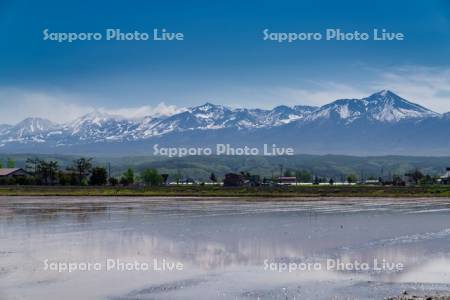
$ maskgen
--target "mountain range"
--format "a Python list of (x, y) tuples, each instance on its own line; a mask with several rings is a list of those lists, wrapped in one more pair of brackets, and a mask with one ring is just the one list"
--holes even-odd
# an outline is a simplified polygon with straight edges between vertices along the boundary
[(184, 109), (180, 112), (169, 116), (154, 115), (138, 119), (131, 119), (96, 111), (62, 124), (57, 124), (43, 118), (28, 118), (15, 125), (0, 125), (0, 153), (42, 153), (138, 155), (151, 155), (153, 151), (152, 146), (156, 144), (167, 147), (213, 147), (218, 143), (227, 143), (236, 147), (248, 146), (261, 148), (263, 144), (275, 144), (279, 146), (294, 148), (296, 153), (322, 154), (382, 155), (387, 154), (420, 155), (450, 155), (450, 113), (440, 114), (405, 99), (388, 90), (384, 90), (361, 99), (340, 99), (320, 107), (296, 105), (292, 107), (281, 105), (270, 110), (262, 109), (233, 108), (209, 103), (199, 106)]

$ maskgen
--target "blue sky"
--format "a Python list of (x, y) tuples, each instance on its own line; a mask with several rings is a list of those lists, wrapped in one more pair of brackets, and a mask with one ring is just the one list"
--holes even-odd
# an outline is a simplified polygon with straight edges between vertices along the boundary
[[(378, 1), (371, 3), (364, 1), (154, 1), (24, 1), (0, 0), (0, 103), (3, 108), (0, 113), (1, 123), (12, 123), (30, 115), (46, 117), (59, 122), (73, 118), (93, 109), (137, 116), (157, 111), (170, 112), (179, 107), (198, 105), (207, 101), (223, 105), (270, 108), (280, 104), (320, 105), (342, 97), (362, 97), (383, 88), (391, 89), (408, 99), (440, 112), (450, 111), (450, 1)], [(155, 28), (165, 28), (170, 31), (183, 32), (186, 40), (177, 42), (131, 41), (95, 41), (67, 43), (44, 41), (42, 31), (46, 28), (54, 32), (102, 32), (107, 28), (119, 28), (123, 31), (151, 31)], [(340, 28), (344, 31), (372, 32), (375, 27), (405, 33), (405, 41), (307, 41), (288, 44), (264, 41), (262, 31), (266, 28), (274, 32), (322, 32), (328, 28)]]

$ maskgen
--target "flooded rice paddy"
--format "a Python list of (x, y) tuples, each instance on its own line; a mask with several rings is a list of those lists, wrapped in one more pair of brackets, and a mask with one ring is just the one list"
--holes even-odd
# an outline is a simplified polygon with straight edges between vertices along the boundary
[(207, 299), (380, 299), (401, 294), (405, 290), (412, 294), (424, 294), (445, 293), (450, 291), (450, 199), (340, 199), (285, 201), (247, 201), (243, 199), (141, 198), (66, 197), (62, 198), (28, 197), (0, 197), (0, 299)]

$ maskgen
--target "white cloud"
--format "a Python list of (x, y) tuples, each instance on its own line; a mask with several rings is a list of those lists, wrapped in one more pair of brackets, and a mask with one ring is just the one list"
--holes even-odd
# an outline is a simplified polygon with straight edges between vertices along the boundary
[[(277, 86), (255, 87), (235, 88), (232, 90), (238, 92), (231, 95), (227, 94), (225, 98), (222, 94), (223, 102), (227, 105), (234, 107), (261, 108), (270, 109), (279, 105), (287, 105), (289, 106), (298, 105), (321, 106), (337, 99), (360, 98), (367, 96), (372, 91), (369, 89), (363, 89), (355, 86), (349, 85), (335, 81), (316, 81), (308, 80), (308, 82), (303, 82), (295, 86)], [(214, 96), (209, 97), (214, 99)]]
[(284, 88), (277, 88), (281, 99), (286, 99), (288, 104), (319, 106), (326, 104), (337, 99), (360, 98), (367, 96), (370, 92), (368, 89), (363, 89), (337, 82), (328, 82), (323, 81), (319, 82), (314, 82), (312, 87), (306, 89)]
[(170, 115), (184, 110), (174, 105), (167, 105), (162, 102), (155, 106), (146, 105), (142, 106), (117, 108), (99, 107), (81, 104), (79, 100), (76, 96), (59, 93), (49, 93), (23, 90), (12, 88), (2, 88), (0, 91), (0, 124), (14, 124), (28, 117), (38, 117), (45, 118), (58, 123), (64, 123), (70, 121), (95, 110), (101, 111), (113, 115), (122, 116), (128, 118), (140, 118), (149, 115)]
[[(437, 112), (442, 113), (450, 111), (450, 67), (442, 67), (404, 66), (387, 70), (367, 70), (367, 78), (362, 78), (365, 83), (359, 82), (359, 85), (336, 81), (309, 81), (306, 87), (279, 87), (273, 88), (265, 92), (265, 97), (263, 103), (270, 107), (282, 104), (292, 105), (296, 104), (320, 106), (335, 100), (345, 98), (362, 98), (384, 89), (389, 89), (404, 98)], [(281, 99), (279, 103), (275, 102), (275, 104), (273, 99)]]
[(379, 81), (373, 85), (374, 89), (380, 89), (385, 88), (393, 91), (406, 99), (441, 113), (450, 111), (450, 68), (440, 67), (404, 66), (402, 66), (385, 72), (381, 72)]
[[(367, 69), (367, 78), (365, 78), (356, 85), (338, 80), (330, 81), (310, 81), (302, 83), (301, 87), (283, 86), (274, 87), (270, 86), (256, 88), (248, 87), (214, 92), (215, 94), (208, 95), (212, 102), (221, 99), (222, 104), (237, 107), (248, 107), (271, 108), (278, 105), (312, 105), (319, 106), (340, 98), (361, 98), (383, 89), (389, 89), (406, 99), (441, 113), (450, 111), (450, 67), (403, 66), (395, 68), (378, 70)], [(130, 118), (139, 118), (149, 115), (171, 115), (185, 109), (172, 105), (168, 105), (162, 102), (155, 106), (147, 105), (131, 107), (100, 107), (95, 105), (97, 98), (84, 96), (73, 95), (57, 92), (46, 92), (2, 87), (0, 91), (0, 124), (14, 124), (28, 117), (43, 117), (55, 122), (62, 123), (70, 121), (95, 110), (99, 110), (114, 115), (119, 115)], [(88, 105), (81, 103), (93, 103)]]
[(100, 108), (100, 110), (113, 115), (118, 115), (123, 116), (129, 118), (140, 118), (151, 115), (154, 116), (166, 116), (175, 114), (180, 112), (184, 110), (184, 108), (180, 108), (174, 105), (166, 105), (163, 101), (157, 105), (153, 107), (148, 105), (135, 107), (122, 108), (112, 109), (104, 108)]
[(93, 107), (79, 105), (66, 96), (60, 95), (51, 95), (43, 92), (27, 91), (11, 88), (0, 89), (0, 103), (1, 107), (0, 114), (0, 124), (14, 124), (28, 117), (39, 117), (46, 118), (55, 122), (64, 122), (69, 121), (89, 112), (92, 111)]

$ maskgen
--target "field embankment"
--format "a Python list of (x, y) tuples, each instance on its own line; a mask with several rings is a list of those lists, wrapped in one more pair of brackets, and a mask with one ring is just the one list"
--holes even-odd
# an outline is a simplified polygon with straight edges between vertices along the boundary
[(174, 186), (152, 187), (112, 187), (108, 186), (102, 187), (53, 186), (0, 186), (0, 196), (150, 196), (168, 196), (172, 197), (176, 196), (205, 197), (262, 197), (266, 198), (277, 197), (390, 197), (450, 197), (450, 185), (445, 186), (428, 186), (406, 187), (380, 186), (292, 186), (270, 187), (240, 187), (202, 186)]

